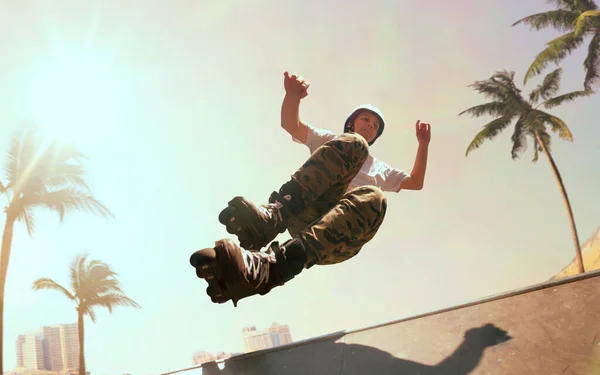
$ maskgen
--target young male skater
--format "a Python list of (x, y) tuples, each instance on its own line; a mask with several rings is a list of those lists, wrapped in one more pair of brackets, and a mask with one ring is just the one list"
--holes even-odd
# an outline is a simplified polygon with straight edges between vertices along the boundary
[[(307, 145), (311, 154), (304, 164), (292, 174), (291, 178), (271, 194), (268, 203), (258, 206), (240, 196), (233, 198), (218, 217), (229, 233), (237, 235), (239, 246), (231, 239), (217, 240), (214, 247), (196, 251), (190, 258), (191, 265), (196, 268), (196, 275), (208, 282), (207, 293), (214, 303), (224, 303), (231, 300), (236, 307), (239, 300), (256, 294), (263, 295), (275, 287), (284, 285), (302, 271), (316, 265), (329, 265), (342, 262), (355, 256), (375, 235), (383, 221), (388, 206), (383, 191), (419, 190), (423, 188), (430, 137), (430, 125), (416, 121), (417, 154), (412, 172), (408, 174), (372, 157), (368, 149), (383, 132), (385, 124), (384, 117), (378, 108), (368, 104), (357, 107), (345, 121), (343, 133), (339, 135), (304, 123), (299, 116), (300, 101), (308, 95), (309, 84), (303, 77), (284, 72), (285, 95), (281, 111), (281, 126), (292, 136), (294, 141)], [(287, 230), (291, 239), (281, 244), (273, 239)]]

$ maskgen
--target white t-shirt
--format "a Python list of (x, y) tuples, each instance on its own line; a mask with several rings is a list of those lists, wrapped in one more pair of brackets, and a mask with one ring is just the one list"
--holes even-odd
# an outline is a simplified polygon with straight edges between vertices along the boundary
[[(401, 170), (392, 167), (386, 163), (375, 158), (370, 155), (359, 172), (351, 182), (348, 188), (350, 190), (360, 186), (370, 185), (375, 186), (384, 191), (399, 192), (401, 188), (401, 183), (411, 176)], [(304, 143), (293, 137), (293, 140), (298, 143), (305, 144), (309, 149), (311, 154), (318, 148), (326, 142), (335, 138), (336, 134), (328, 130), (320, 129), (308, 125), (308, 130), (306, 140)]]

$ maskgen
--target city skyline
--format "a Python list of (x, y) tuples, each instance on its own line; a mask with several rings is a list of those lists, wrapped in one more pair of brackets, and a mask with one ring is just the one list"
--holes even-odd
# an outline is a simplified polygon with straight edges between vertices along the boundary
[(274, 348), (283, 345), (288, 344), (293, 342), (290, 330), (288, 325), (280, 324), (274, 322), (268, 327), (258, 331), (255, 325), (242, 328), (242, 332), (244, 341), (244, 351), (247, 353), (259, 350)]
[[(242, 339), (244, 343), (244, 353), (248, 353), (260, 350), (273, 348), (292, 343), (293, 343), (290, 327), (286, 324), (281, 324), (274, 322), (269, 326), (259, 331), (255, 325), (251, 325), (242, 328)], [(242, 353), (234, 353), (219, 351), (214, 354), (205, 350), (201, 350), (194, 353), (192, 357), (194, 365), (200, 365), (209, 362), (223, 360)]]
[(18, 335), (16, 341), (16, 357), (17, 365), (14, 371), (25, 370), (43, 370), (57, 372), (67, 372), (79, 369), (79, 354), (78, 327), (77, 323), (71, 323), (69, 324), (59, 324), (48, 326), (44, 326)]

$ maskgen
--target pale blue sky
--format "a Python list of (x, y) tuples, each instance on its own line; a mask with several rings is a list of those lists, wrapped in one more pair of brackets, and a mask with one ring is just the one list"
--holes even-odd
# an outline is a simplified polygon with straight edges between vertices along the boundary
[[(31, 292), (32, 280), (45, 276), (67, 284), (70, 260), (81, 251), (111, 264), (119, 273), (127, 293), (144, 307), (140, 310), (117, 308), (111, 316), (100, 310), (96, 326), (86, 319), (87, 366), (93, 375), (150, 374), (190, 366), (194, 351), (243, 351), (241, 328), (251, 324), (263, 329), (275, 321), (289, 325), (295, 340), (427, 311), (545, 281), (573, 259), (574, 253), (565, 208), (546, 160), (531, 164), (531, 147), (521, 161), (510, 160), (510, 131), (465, 158), (464, 149), (487, 119), (457, 118), (458, 112), (486, 100), (466, 86), (501, 69), (516, 70), (519, 85), (531, 59), (555, 33), (532, 33), (525, 27), (510, 27), (518, 18), (547, 8), (544, 1), (433, 1), (403, 5), (391, 0), (372, 2), (252, 0), (242, 8), (230, 0), (212, 1), (107, 1), (67, 2), (3, 1), (0, 17), (0, 102), (0, 153), (5, 154), (11, 132), (26, 121), (35, 121), (47, 134), (72, 137), (89, 158), (88, 181), (97, 197), (114, 212), (116, 220), (106, 220), (85, 214), (69, 215), (61, 226), (56, 216), (40, 211), (35, 239), (28, 238), (22, 225), (16, 231), (7, 287), (5, 325), (5, 369), (14, 368), (16, 335), (46, 325), (75, 322), (75, 307), (55, 292)], [(340, 132), (348, 112), (359, 103), (370, 102), (382, 108), (388, 123), (384, 134), (372, 148), (372, 154), (403, 170), (411, 171), (417, 144), (413, 129), (417, 119), (431, 123), (433, 131), (425, 190), (387, 195), (390, 209), (377, 237), (354, 259), (332, 267), (314, 267), (266, 296), (242, 300), (238, 307), (212, 304), (188, 262), (190, 253), (228, 235), (216, 219), (219, 212), (235, 194), (262, 203), (309, 156), (306, 147), (295, 143), (279, 126), (284, 70), (302, 73), (311, 83), (309, 95), (301, 104), (301, 117), (316, 126)], [(570, 125), (576, 143), (554, 142), (554, 155), (569, 192), (582, 242), (600, 225), (599, 186), (600, 128), (592, 111), (596, 96), (553, 111)], [(564, 91), (581, 88), (583, 48), (565, 63)], [(78, 61), (87, 61), (88, 68), (78, 72)], [(524, 91), (528, 92), (540, 81), (536, 78)]]

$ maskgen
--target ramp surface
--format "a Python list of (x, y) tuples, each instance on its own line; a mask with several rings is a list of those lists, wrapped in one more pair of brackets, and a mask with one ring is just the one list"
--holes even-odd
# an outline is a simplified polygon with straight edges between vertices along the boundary
[(546, 283), (427, 314), (352, 331), (345, 331), (280, 347), (232, 357), (219, 366), (214, 362), (202, 365), (202, 375), (336, 374), (347, 375), (369, 374), (376, 375), (509, 375), (589, 375), (600, 374), (600, 271), (585, 274)]

